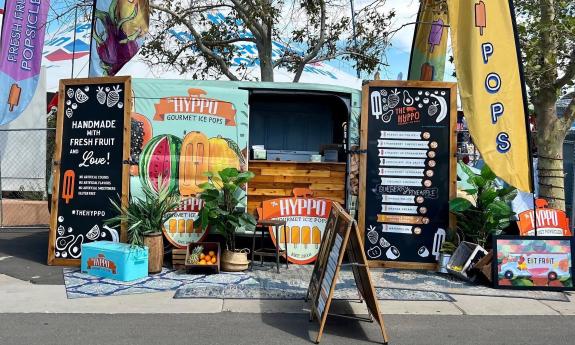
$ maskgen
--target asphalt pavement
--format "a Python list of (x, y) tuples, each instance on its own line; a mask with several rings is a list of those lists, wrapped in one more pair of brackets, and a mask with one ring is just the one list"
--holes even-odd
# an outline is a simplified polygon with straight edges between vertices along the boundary
[(62, 267), (46, 266), (48, 249), (48, 229), (27, 229), (4, 229), (0, 230), (0, 274), (4, 274), (24, 281), (28, 281), (37, 284), (63, 285), (64, 283), (62, 272)]
[[(115, 345), (190, 344), (206, 345), (227, 344), (271, 345), (312, 344), (318, 329), (317, 321), (310, 323), (305, 314), (262, 314), (220, 313), (216, 314), (161, 314), (149, 315), (119, 314), (114, 315), (26, 314), (0, 314), (0, 344), (6, 345), (95, 344)], [(551, 344), (556, 345), (573, 344), (575, 317), (549, 316), (494, 317), (490, 316), (405, 316), (393, 315), (386, 317), (386, 325), (390, 338), (389, 345), (444, 345)], [(382, 337), (376, 324), (331, 317), (327, 322), (321, 343), (335, 345), (382, 343)]]

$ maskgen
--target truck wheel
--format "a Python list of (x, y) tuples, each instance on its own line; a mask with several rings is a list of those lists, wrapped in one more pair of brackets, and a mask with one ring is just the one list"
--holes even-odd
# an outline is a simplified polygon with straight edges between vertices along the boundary
[(513, 277), (513, 272), (508, 270), (509, 271), (506, 271), (504, 275), (506, 279), (512, 279)]
[(554, 272), (550, 272), (548, 275), (548, 279), (551, 281), (556, 280), (557, 278), (557, 274)]

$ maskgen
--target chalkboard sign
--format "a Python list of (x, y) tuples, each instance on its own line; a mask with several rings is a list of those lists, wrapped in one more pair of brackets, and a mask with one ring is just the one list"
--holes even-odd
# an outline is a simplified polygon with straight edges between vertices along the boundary
[(119, 232), (104, 225), (104, 220), (114, 217), (115, 213), (111, 206), (110, 199), (117, 199), (121, 196), (122, 204), (126, 206), (129, 190), (129, 165), (131, 86), (129, 77), (112, 77), (64, 80), (60, 80), (55, 156), (53, 161), (55, 165), (48, 261), (49, 265), (79, 265), (82, 243), (102, 240), (117, 241), (125, 241), (125, 231)]
[(368, 138), (360, 143), (364, 153), (360, 159), (361, 170), (359, 225), (364, 234), (365, 250), (371, 266), (384, 267), (435, 269), (441, 245), (445, 239), (450, 223), (448, 200), (456, 195), (456, 165), (455, 153), (456, 137), (456, 83), (409, 81), (373, 81), (364, 85), (361, 124), (361, 138)]
[(339, 274), (340, 269), (343, 265), (343, 257), (346, 252), (350, 261), (347, 265), (351, 266), (359, 294), (365, 301), (371, 316), (378, 322), (384, 339), (384, 343), (387, 343), (388, 339), (375, 291), (370, 276), (367, 259), (364, 252), (357, 224), (343, 209), (339, 204), (334, 203), (324, 231), (319, 253), (312, 274), (307, 294), (307, 298), (311, 299), (310, 319), (317, 318), (321, 324), (315, 342), (319, 343), (321, 339)]

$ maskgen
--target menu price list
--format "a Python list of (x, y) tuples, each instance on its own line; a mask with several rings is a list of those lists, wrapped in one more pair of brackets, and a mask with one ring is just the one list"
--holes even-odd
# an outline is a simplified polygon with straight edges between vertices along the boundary
[(448, 212), (450, 152), (450, 89), (436, 89), (409, 87), (369, 87), (367, 167), (365, 220), (366, 218), (366, 252), (369, 259), (376, 260), (429, 263), (436, 262), (441, 244), (445, 237), (449, 216)]

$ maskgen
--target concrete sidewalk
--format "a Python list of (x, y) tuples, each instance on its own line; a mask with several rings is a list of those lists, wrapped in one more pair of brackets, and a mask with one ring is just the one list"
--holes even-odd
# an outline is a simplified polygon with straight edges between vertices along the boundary
[[(37, 285), (0, 274), (0, 313), (70, 313), (93, 314), (121, 314), (206, 313), (232, 312), (237, 313), (309, 313), (308, 305), (303, 301), (264, 300), (210, 299), (173, 299), (174, 291), (156, 293), (122, 296), (67, 299), (64, 285)], [(575, 297), (570, 295), (570, 302), (541, 301), (529, 299), (454, 295), (455, 301), (379, 301), (384, 314), (429, 315), (575, 315)], [(340, 313), (366, 314), (367, 310), (364, 304), (351, 301), (334, 301), (332, 312)]]

